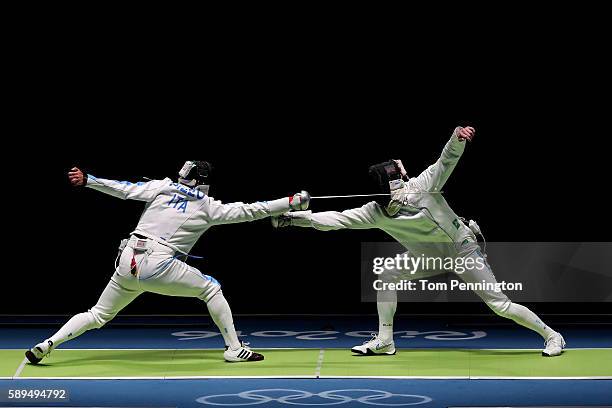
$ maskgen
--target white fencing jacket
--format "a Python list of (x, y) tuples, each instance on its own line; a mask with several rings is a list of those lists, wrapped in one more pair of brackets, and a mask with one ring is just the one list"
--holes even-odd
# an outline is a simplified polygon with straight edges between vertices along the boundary
[(147, 203), (136, 228), (133, 232), (147, 237), (185, 254), (189, 252), (203, 233), (212, 226), (216, 225), (245, 222), (259, 219), (289, 211), (289, 197), (271, 201), (248, 204), (239, 202), (226, 204), (207, 196), (208, 186), (193, 189), (175, 182), (168, 178), (136, 183), (103, 179), (88, 175), (86, 186), (113, 196), (124, 199), (130, 199), (143, 201)]
[(439, 159), (418, 176), (410, 179), (404, 185), (404, 204), (396, 216), (390, 217), (380, 205), (375, 202), (370, 202), (361, 207), (340, 212), (332, 211), (313, 213), (309, 211), (300, 211), (286, 214), (292, 218), (292, 225), (304, 227), (313, 227), (320, 230), (355, 229), (365, 229), (378, 228), (390, 235), (416, 256), (421, 253), (430, 254), (432, 247), (442, 251), (447, 255), (456, 255), (465, 256), (477, 249), (477, 240), (473, 233), (452, 210), (440, 192), (459, 160), (465, 149), (465, 142), (459, 140), (457, 135), (460, 128), (456, 128), (449, 142), (445, 146)]

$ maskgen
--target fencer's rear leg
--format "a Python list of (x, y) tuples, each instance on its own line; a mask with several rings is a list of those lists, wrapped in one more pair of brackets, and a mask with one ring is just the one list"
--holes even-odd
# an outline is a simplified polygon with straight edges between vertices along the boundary
[(54, 349), (63, 343), (79, 336), (88, 330), (100, 328), (114, 318), (116, 314), (130, 303), (143, 292), (137, 289), (128, 289), (119, 284), (113, 276), (100, 297), (97, 304), (93, 308), (86, 312), (75, 315), (57, 332), (54, 335), (33, 347), (25, 353), (27, 359), (33, 364), (37, 364)]
[[(503, 292), (487, 291), (476, 291), (475, 293), (486, 303), (488, 307), (498, 315), (511, 320), (520, 325), (536, 332), (545, 340), (545, 347), (542, 351), (543, 356), (551, 357), (560, 355), (565, 347), (565, 341), (561, 335), (546, 324), (532, 311), (525, 306), (512, 302)], [(496, 279), (488, 263), (486, 261), (482, 268), (476, 267), (462, 274), (461, 277), (465, 282), (480, 282), (484, 281), (491, 284), (497, 284)], [(476, 255), (482, 257), (482, 254), (478, 251)]]

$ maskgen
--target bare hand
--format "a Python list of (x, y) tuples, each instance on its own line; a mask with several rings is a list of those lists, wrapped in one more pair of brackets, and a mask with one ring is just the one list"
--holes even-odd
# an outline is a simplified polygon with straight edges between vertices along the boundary
[(70, 182), (73, 186), (82, 186), (86, 183), (86, 178), (81, 170), (76, 167), (73, 167), (68, 173), (68, 175)]
[(466, 140), (471, 142), (475, 134), (475, 129), (472, 127), (468, 126), (460, 129), (457, 136), (459, 140), (464, 141)]

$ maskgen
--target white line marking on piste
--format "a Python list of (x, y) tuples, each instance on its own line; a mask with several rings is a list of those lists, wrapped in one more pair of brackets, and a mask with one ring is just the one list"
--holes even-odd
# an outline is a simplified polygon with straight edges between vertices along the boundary
[(20, 377), (19, 376), (23, 370), (27, 362), (27, 358), (25, 356), (20, 365), (17, 369), (13, 377), (14, 378)]
[(318, 356), (317, 365), (315, 373), (316, 378), (319, 378), (320, 376), (322, 366), (324, 358), (325, 349), (321, 349)]
[[(50, 377), (52, 376), (44, 377), (19, 377), (19, 380), (162, 380), (207, 379), (315, 379), (314, 375), (293, 376), (289, 375), (281, 376), (224, 376), (219, 376), (145, 376), (123, 377), (119, 376), (115, 377), (102, 376), (98, 377), (85, 376), (81, 377)], [(10, 379), (13, 377), (9, 377), (6, 379)]]
[[(381, 379), (398, 380), (417, 379), (440, 380), (519, 380), (525, 381), (536, 380), (612, 380), (612, 376), (572, 377), (537, 377), (485, 376), (386, 376), (319, 376), (320, 379)], [(318, 378), (311, 375), (305, 375), (303, 376), (168, 376), (146, 377), (44, 377), (19, 377), (18, 380), (178, 380), (201, 379), (314, 379)], [(6, 377), (7, 380), (13, 377)], [(6, 378), (0, 377), (1, 380)]]
[(612, 376), (593, 376), (571, 377), (529, 377), (507, 376), (320, 376), (321, 379), (400, 379), (398, 380), (407, 379), (428, 379), (437, 380), (435, 379), (444, 380), (450, 379), (465, 380), (608, 380), (612, 379)]

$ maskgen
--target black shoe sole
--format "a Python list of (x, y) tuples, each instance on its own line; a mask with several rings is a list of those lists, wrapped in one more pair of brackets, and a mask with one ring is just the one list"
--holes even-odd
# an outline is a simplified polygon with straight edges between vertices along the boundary
[(29, 350), (25, 352), (26, 359), (27, 358), (31, 364), (38, 364), (41, 360), (42, 362), (42, 358), (38, 358)]
[(376, 356), (389, 356), (397, 354), (395, 350), (392, 354), (384, 353), (375, 353), (371, 350), (369, 349), (368, 348), (366, 353), (363, 353), (362, 351), (354, 349), (351, 349), (351, 353), (352, 352), (359, 355)]
[(253, 354), (246, 360), (249, 362), (262, 361), (264, 360), (264, 356), (261, 354), (253, 352)]

